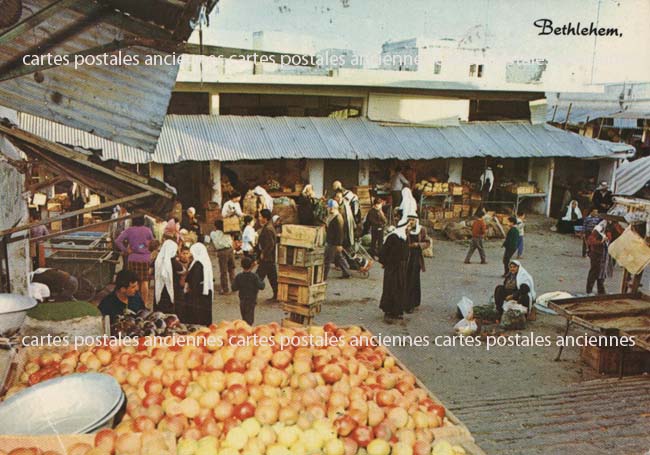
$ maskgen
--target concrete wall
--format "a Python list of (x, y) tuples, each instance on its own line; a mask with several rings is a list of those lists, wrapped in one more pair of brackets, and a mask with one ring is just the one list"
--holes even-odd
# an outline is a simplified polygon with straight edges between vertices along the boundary
[[(16, 160), (21, 159), (21, 155), (8, 140), (0, 136), (0, 229), (6, 229), (27, 220), (27, 203), (23, 194), (24, 182), (24, 176), (16, 170), (16, 168), (7, 162), (5, 156)], [(11, 289), (12, 293), (26, 294), (28, 289), (28, 274), (31, 269), (30, 264), (28, 241), (19, 241), (10, 244), (8, 249), (9, 259), (9, 270), (11, 281)], [(0, 117), (6, 117), (17, 124), (16, 112), (0, 107)], [(17, 233), (21, 235), (25, 233)]]
[(546, 200), (540, 199), (533, 200), (532, 208), (535, 213), (543, 214), (549, 217), (552, 186), (552, 181), (554, 169), (554, 160), (551, 158), (531, 158), (529, 161), (529, 180), (536, 182), (539, 191), (547, 193)]
[(467, 122), (469, 113), (469, 100), (430, 97), (413, 95), (401, 95), (370, 93), (368, 100), (368, 119), (375, 121), (426, 123), (435, 124), (443, 123), (448, 124), (457, 123), (459, 119)]

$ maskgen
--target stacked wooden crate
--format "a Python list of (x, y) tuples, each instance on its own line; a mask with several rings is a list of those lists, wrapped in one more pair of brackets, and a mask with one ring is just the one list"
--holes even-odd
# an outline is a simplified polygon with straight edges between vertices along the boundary
[(325, 300), (326, 290), (326, 283), (324, 279), (324, 257), (325, 231), (323, 227), (316, 227), (296, 225), (284, 225), (278, 249), (278, 299), (286, 315), (282, 322), (283, 326), (292, 327), (296, 326), (311, 325), (315, 316), (321, 309), (321, 303)]
[(354, 193), (358, 196), (362, 218), (364, 218), (367, 213), (372, 206), (372, 198), (371, 193), (370, 186), (358, 186), (353, 189)]

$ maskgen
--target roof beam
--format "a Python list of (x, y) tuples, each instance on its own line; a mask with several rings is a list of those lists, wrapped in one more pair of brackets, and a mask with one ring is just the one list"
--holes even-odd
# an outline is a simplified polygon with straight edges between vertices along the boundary
[(7, 30), (0, 34), (0, 45), (7, 43), (20, 35), (35, 27), (55, 14), (59, 11), (67, 8), (81, 0), (56, 0), (41, 10), (26, 18)]
[(184, 39), (184, 37), (190, 34), (192, 29), (189, 22), (196, 16), (204, 0), (188, 0), (186, 3), (184, 8), (177, 21), (173, 34), (173, 39), (180, 41)]

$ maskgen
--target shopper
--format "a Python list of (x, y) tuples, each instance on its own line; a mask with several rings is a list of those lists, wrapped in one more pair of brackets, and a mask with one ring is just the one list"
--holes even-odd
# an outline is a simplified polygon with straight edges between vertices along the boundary
[(417, 203), (414, 197), (410, 188), (407, 187), (402, 189), (401, 196), (401, 202), (398, 208), (398, 220), (412, 215), (417, 215)]
[(224, 203), (222, 210), (222, 218), (227, 218), (235, 216), (238, 217), (242, 217), (243, 214), (240, 203), (241, 199), (241, 194), (236, 191), (232, 193), (231, 192), (229, 200)]
[(297, 208), (299, 224), (312, 226), (316, 224), (316, 213), (318, 205), (318, 198), (316, 198), (313, 188), (311, 184), (307, 184), (302, 191), (300, 196), (297, 199)]
[[(342, 245), (345, 249), (351, 247), (355, 242), (355, 235), (356, 227), (352, 210), (350, 205), (343, 195), (343, 190), (339, 189), (335, 191), (333, 200), (337, 203), (338, 210), (343, 220), (343, 225), (344, 227)], [(328, 213), (330, 209), (328, 205)]]
[(182, 322), (207, 326), (212, 323), (212, 306), (214, 289), (212, 264), (207, 249), (203, 243), (197, 242), (190, 247), (190, 253), (192, 257), (192, 262), (189, 268), (186, 278), (186, 286), (188, 290), (183, 311), (178, 315)]
[(516, 260), (511, 260), (508, 265), (508, 272), (505, 276), (504, 283), (496, 287), (494, 293), (496, 309), (500, 319), (503, 314), (503, 306), (506, 301), (514, 301), (530, 310), (535, 301), (536, 296), (534, 282), (532, 276), (522, 267), (520, 262)]
[(180, 232), (180, 224), (176, 218), (171, 218), (165, 226), (163, 233), (163, 239), (169, 239), (174, 241), (178, 244), (182, 244), (182, 238)]
[(253, 194), (257, 197), (258, 201), (257, 203), (258, 211), (260, 212), (265, 209), (271, 212), (273, 211), (274, 203), (273, 199), (264, 188), (260, 186), (256, 186), (253, 190)]
[(607, 213), (613, 204), (613, 193), (609, 190), (607, 181), (602, 181), (592, 196), (592, 206), (598, 209), (599, 213)]
[(186, 230), (188, 233), (193, 232), (197, 235), (197, 241), (202, 242), (202, 234), (200, 224), (198, 218), (196, 214), (196, 209), (193, 207), (189, 207), (186, 211), (186, 215), (182, 221), (181, 228)]
[(431, 243), (426, 234), (426, 230), (421, 227), (417, 215), (411, 215), (407, 217), (409, 222), (408, 229), (408, 240), (409, 252), (407, 264), (406, 290), (407, 294), (407, 298), (405, 308), (405, 312), (410, 314), (414, 312), (416, 308), (420, 306), (421, 300), (421, 273), (426, 271), (423, 253), (423, 250), (429, 247)]
[(525, 228), (526, 214), (521, 211), (517, 215), (517, 222), (516, 227), (519, 233), (519, 239), (517, 249), (517, 259), (522, 259), (524, 250), (524, 236)]
[(390, 178), (391, 202), (393, 210), (398, 207), (399, 207), (402, 201), (402, 192), (403, 188), (409, 186), (409, 182), (402, 173), (401, 166), (397, 165), (393, 170)]
[(136, 313), (145, 308), (144, 302), (138, 290), (139, 282), (139, 277), (133, 272), (129, 270), (121, 270), (116, 276), (115, 286), (112, 292), (102, 299), (98, 307), (103, 316), (109, 316), (112, 323), (118, 315), (125, 314), (126, 310)]
[(373, 207), (368, 212), (366, 216), (366, 221), (368, 224), (371, 236), (370, 254), (374, 257), (378, 257), (383, 241), (383, 232), (387, 223), (387, 219), (383, 211), (383, 207), (384, 203), (382, 199), (375, 197)]
[(485, 214), (480, 208), (475, 214), (475, 219), (472, 224), (472, 238), (470, 246), (464, 262), (466, 264), (470, 264), (471, 259), (475, 251), (478, 250), (481, 261), (481, 264), (487, 264), (486, 256), (483, 244), (483, 241), (487, 233), (487, 225), (484, 218)]
[(235, 266), (233, 245), (233, 241), (231, 236), (223, 232), (224, 226), (223, 220), (216, 220), (214, 224), (215, 228), (210, 234), (211, 243), (216, 252), (218, 260), (220, 275), (220, 294), (229, 294), (229, 279), (231, 285), (235, 277)]
[(592, 207), (588, 215), (584, 219), (583, 223), (582, 246), (582, 257), (586, 257), (588, 252), (588, 243), (587, 241), (589, 236), (593, 230), (602, 220), (598, 212), (598, 208)]
[(578, 204), (577, 200), (571, 200), (566, 209), (565, 213), (562, 218), (558, 220), (557, 227), (557, 232), (564, 234), (574, 234), (576, 226), (583, 226), (583, 216)]
[(385, 318), (385, 322), (391, 323), (398, 319), (402, 319), (407, 295), (406, 289), (407, 285), (407, 266), (409, 251), (407, 240), (407, 232), (408, 222), (407, 218), (403, 218), (397, 225), (397, 226), (386, 238), (381, 250), (379, 260), (384, 270), (383, 285), (382, 294), (380, 302), (380, 309), (384, 312)]
[(127, 269), (133, 272), (138, 278), (138, 288), (143, 301), (147, 304), (149, 301), (149, 287), (151, 254), (149, 250), (149, 244), (154, 238), (151, 229), (144, 225), (144, 216), (133, 217), (132, 226), (123, 231), (116, 240), (116, 244), (120, 251), (127, 254)]
[(155, 303), (154, 308), (158, 311), (169, 314), (170, 313), (176, 314), (176, 300), (184, 298), (183, 288), (181, 284), (181, 279), (184, 273), (184, 267), (177, 258), (178, 248), (178, 244), (173, 240), (167, 238), (162, 245), (154, 263), (154, 289)]
[(333, 189), (335, 193), (340, 191), (342, 195), (344, 200), (349, 206), (354, 220), (355, 226), (360, 224), (361, 220), (360, 204), (358, 196), (353, 192), (343, 187), (342, 183), (338, 180), (333, 182)]
[(350, 278), (351, 275), (348, 263), (343, 255), (344, 242), (345, 236), (344, 229), (345, 227), (343, 218), (339, 211), (339, 204), (334, 200), (328, 200), (328, 206), (329, 214), (327, 219), (325, 259), (324, 268), (324, 279), (327, 280), (332, 262), (341, 269), (343, 274), (341, 278)]
[(264, 289), (265, 285), (258, 275), (252, 272), (255, 261), (251, 258), (245, 257), (240, 261), (243, 271), (236, 276), (232, 284), (232, 289), (239, 292), (240, 310), (242, 319), (252, 326), (254, 322), (254, 312), (257, 301), (257, 295), (259, 291)]
[(244, 225), (245, 225), (242, 236), (242, 251), (245, 256), (255, 259), (255, 250), (257, 245), (258, 239), (258, 234), (254, 228), (255, 224), (255, 219), (249, 215), (244, 215)]
[(276, 248), (277, 236), (273, 224), (271, 211), (267, 209), (263, 209), (260, 213), (259, 222), (262, 227), (259, 234), (259, 242), (258, 246), (259, 258), (259, 265), (256, 272), (262, 281), (267, 277), (273, 292), (273, 297), (267, 301), (272, 302), (277, 301), (278, 287), (276, 261)]
[(515, 252), (516, 252), (519, 240), (519, 233), (516, 227), (517, 219), (513, 216), (509, 216), (508, 221), (509, 229), (502, 247), (505, 248), (504, 252), (503, 261), (504, 271), (503, 278), (508, 274), (510, 261)]

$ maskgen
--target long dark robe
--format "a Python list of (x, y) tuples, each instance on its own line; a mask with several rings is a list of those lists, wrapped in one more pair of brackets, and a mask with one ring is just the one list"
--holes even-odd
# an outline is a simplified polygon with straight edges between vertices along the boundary
[(407, 241), (402, 239), (395, 234), (391, 234), (387, 238), (380, 252), (380, 261), (384, 266), (383, 290), (380, 303), (380, 308), (387, 316), (392, 317), (402, 315), (405, 308), (407, 277), (407, 266), (409, 250)]
[(297, 198), (297, 209), (299, 224), (304, 225), (310, 225), (308, 226), (316, 225), (315, 208), (316, 203), (314, 199), (308, 196), (302, 195)]
[(426, 242), (426, 235), (423, 229), (417, 234), (409, 234), (408, 239), (410, 245), (414, 244), (418, 246), (409, 246), (409, 253), (406, 271), (407, 276), (406, 287), (407, 298), (405, 308), (405, 310), (411, 310), (419, 306), (421, 302), (421, 273), (424, 269), (424, 259), (422, 249), (418, 244)]
[(174, 296), (174, 300), (171, 299), (166, 287), (162, 289), (160, 300), (155, 303), (155, 307), (156, 311), (160, 311), (167, 314), (176, 314), (176, 303), (184, 299), (184, 290), (180, 283), (182, 274), (184, 273), (184, 266), (175, 258), (171, 258), (173, 276)]
[(186, 282), (189, 288), (189, 291), (182, 306), (182, 310), (178, 312), (179, 319), (185, 323), (191, 324), (210, 325), (212, 322), (212, 308), (213, 294), (211, 290), (208, 295), (203, 295), (203, 282), (204, 276), (202, 263), (196, 262), (190, 269), (187, 275)]

